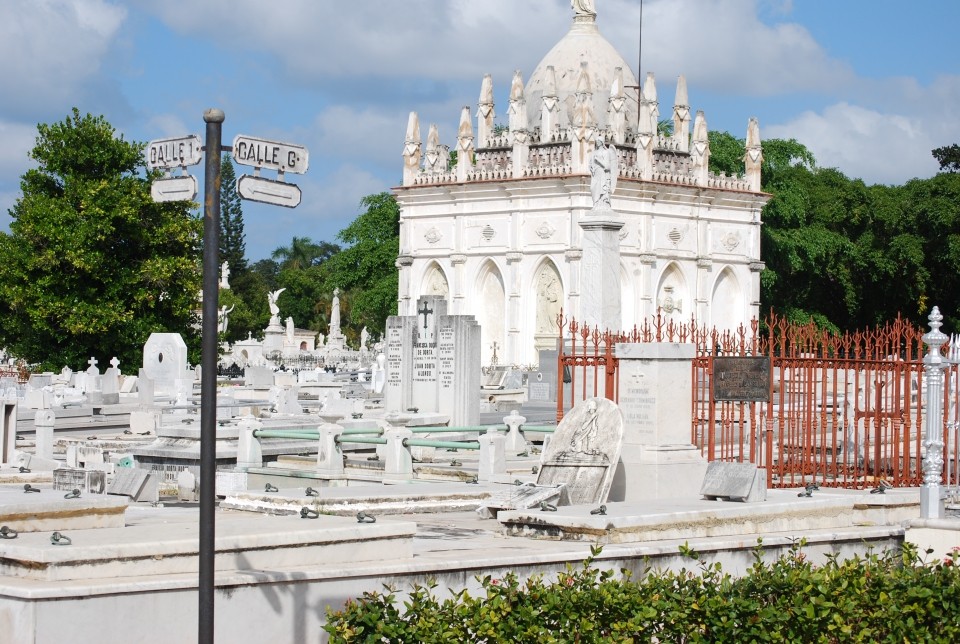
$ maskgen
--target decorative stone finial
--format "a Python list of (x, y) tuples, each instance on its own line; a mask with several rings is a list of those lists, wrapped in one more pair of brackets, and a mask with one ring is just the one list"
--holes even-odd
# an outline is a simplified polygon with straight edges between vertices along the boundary
[(745, 164), (745, 175), (751, 189), (756, 192), (761, 191), (761, 164), (763, 159), (758, 120), (756, 117), (751, 117), (748, 123), (744, 160)]

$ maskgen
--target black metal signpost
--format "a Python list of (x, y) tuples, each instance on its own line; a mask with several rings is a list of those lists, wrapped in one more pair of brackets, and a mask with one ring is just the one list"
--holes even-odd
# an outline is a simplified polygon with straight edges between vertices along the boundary
[(212, 644), (214, 640), (215, 505), (216, 429), (217, 329), (219, 301), (219, 235), (222, 132), (222, 126), (225, 116), (221, 110), (209, 109), (203, 114), (206, 125), (206, 144), (204, 206), (203, 281), (201, 384), (200, 508), (199, 549), (199, 621), (198, 642)]
[[(214, 644), (214, 633), (216, 466), (216, 400), (218, 345), (219, 275), (219, 235), (221, 172), (221, 154), (232, 149), (222, 146), (222, 127), (225, 117), (223, 110), (212, 108), (205, 111), (203, 117), (206, 124), (205, 143), (204, 228), (203, 246), (202, 311), (201, 401), (199, 525), (198, 643)], [(308, 152), (302, 146), (245, 137), (244, 159), (237, 158), (236, 162), (255, 167), (255, 177), (240, 177), (251, 189), (240, 191), (241, 197), (272, 204), (294, 207), (300, 203), (300, 189), (282, 180), (284, 172), (305, 173), (308, 163)], [(154, 181), (151, 192), (156, 202), (192, 200), (196, 197), (196, 179), (184, 173), (186, 166), (200, 163), (199, 137), (193, 136), (151, 141), (146, 150), (147, 166), (152, 169), (163, 169), (167, 176)], [(279, 180), (260, 179), (260, 168), (277, 170)], [(181, 168), (182, 176), (170, 177), (168, 171)]]

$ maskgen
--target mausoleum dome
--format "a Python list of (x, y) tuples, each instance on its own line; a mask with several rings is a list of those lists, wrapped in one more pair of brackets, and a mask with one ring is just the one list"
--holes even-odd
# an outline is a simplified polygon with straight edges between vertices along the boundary
[(630, 66), (620, 54), (600, 32), (592, 16), (577, 16), (568, 32), (542, 59), (527, 82), (524, 91), (531, 128), (539, 126), (541, 118), (541, 99), (548, 91), (551, 80), (548, 68), (552, 66), (561, 110), (561, 124), (567, 125), (577, 89), (581, 71), (581, 63), (586, 62), (593, 99), (594, 113), (598, 124), (604, 128), (607, 124), (607, 110), (616, 68), (622, 68), (623, 92), (626, 98), (628, 128), (635, 129), (637, 121), (637, 81)]

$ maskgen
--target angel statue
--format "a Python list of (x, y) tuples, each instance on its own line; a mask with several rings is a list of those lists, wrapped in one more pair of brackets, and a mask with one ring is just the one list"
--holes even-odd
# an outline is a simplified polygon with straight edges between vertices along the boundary
[(278, 316), (280, 311), (280, 310), (277, 304), (277, 300), (281, 293), (287, 289), (282, 288), (281, 289), (268, 293), (268, 299), (270, 311), (272, 316)]

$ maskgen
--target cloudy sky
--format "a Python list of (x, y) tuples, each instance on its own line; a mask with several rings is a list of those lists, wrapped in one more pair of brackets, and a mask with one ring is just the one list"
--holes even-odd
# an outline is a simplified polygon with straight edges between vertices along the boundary
[[(0, 0), (0, 184), (0, 211), (5, 213), (19, 196), (19, 177), (28, 166), (37, 124), (63, 120), (72, 107), (103, 116), (128, 139), (140, 141), (203, 132), (202, 114), (208, 106), (223, 109), (225, 145), (238, 133), (301, 144), (310, 150), (308, 175), (287, 177), (302, 186), (303, 202), (296, 210), (244, 203), (248, 256), (259, 260), (297, 235), (329, 241), (359, 213), (359, 199), (399, 184), (407, 113), (418, 110), (423, 124), (438, 123), (442, 140), (452, 145), (461, 106), (476, 105), (483, 73), (492, 73), (496, 89), (498, 122), (506, 122), (506, 96), (514, 69), (528, 77), (542, 57), (567, 30), (573, 13), (567, 0), (235, 0)], [(662, 112), (668, 114), (676, 75), (686, 74), (692, 108), (704, 110), (710, 127), (744, 137), (749, 116), (758, 116), (763, 137), (798, 138), (812, 150), (820, 163), (871, 183), (898, 183), (937, 172), (930, 149), (960, 141), (960, 62), (954, 38), (960, 19), (960, 2), (947, 0), (643, 0), (641, 71), (656, 73)], [(599, 28), (636, 69), (641, 28), (641, 0), (596, 0)]]

